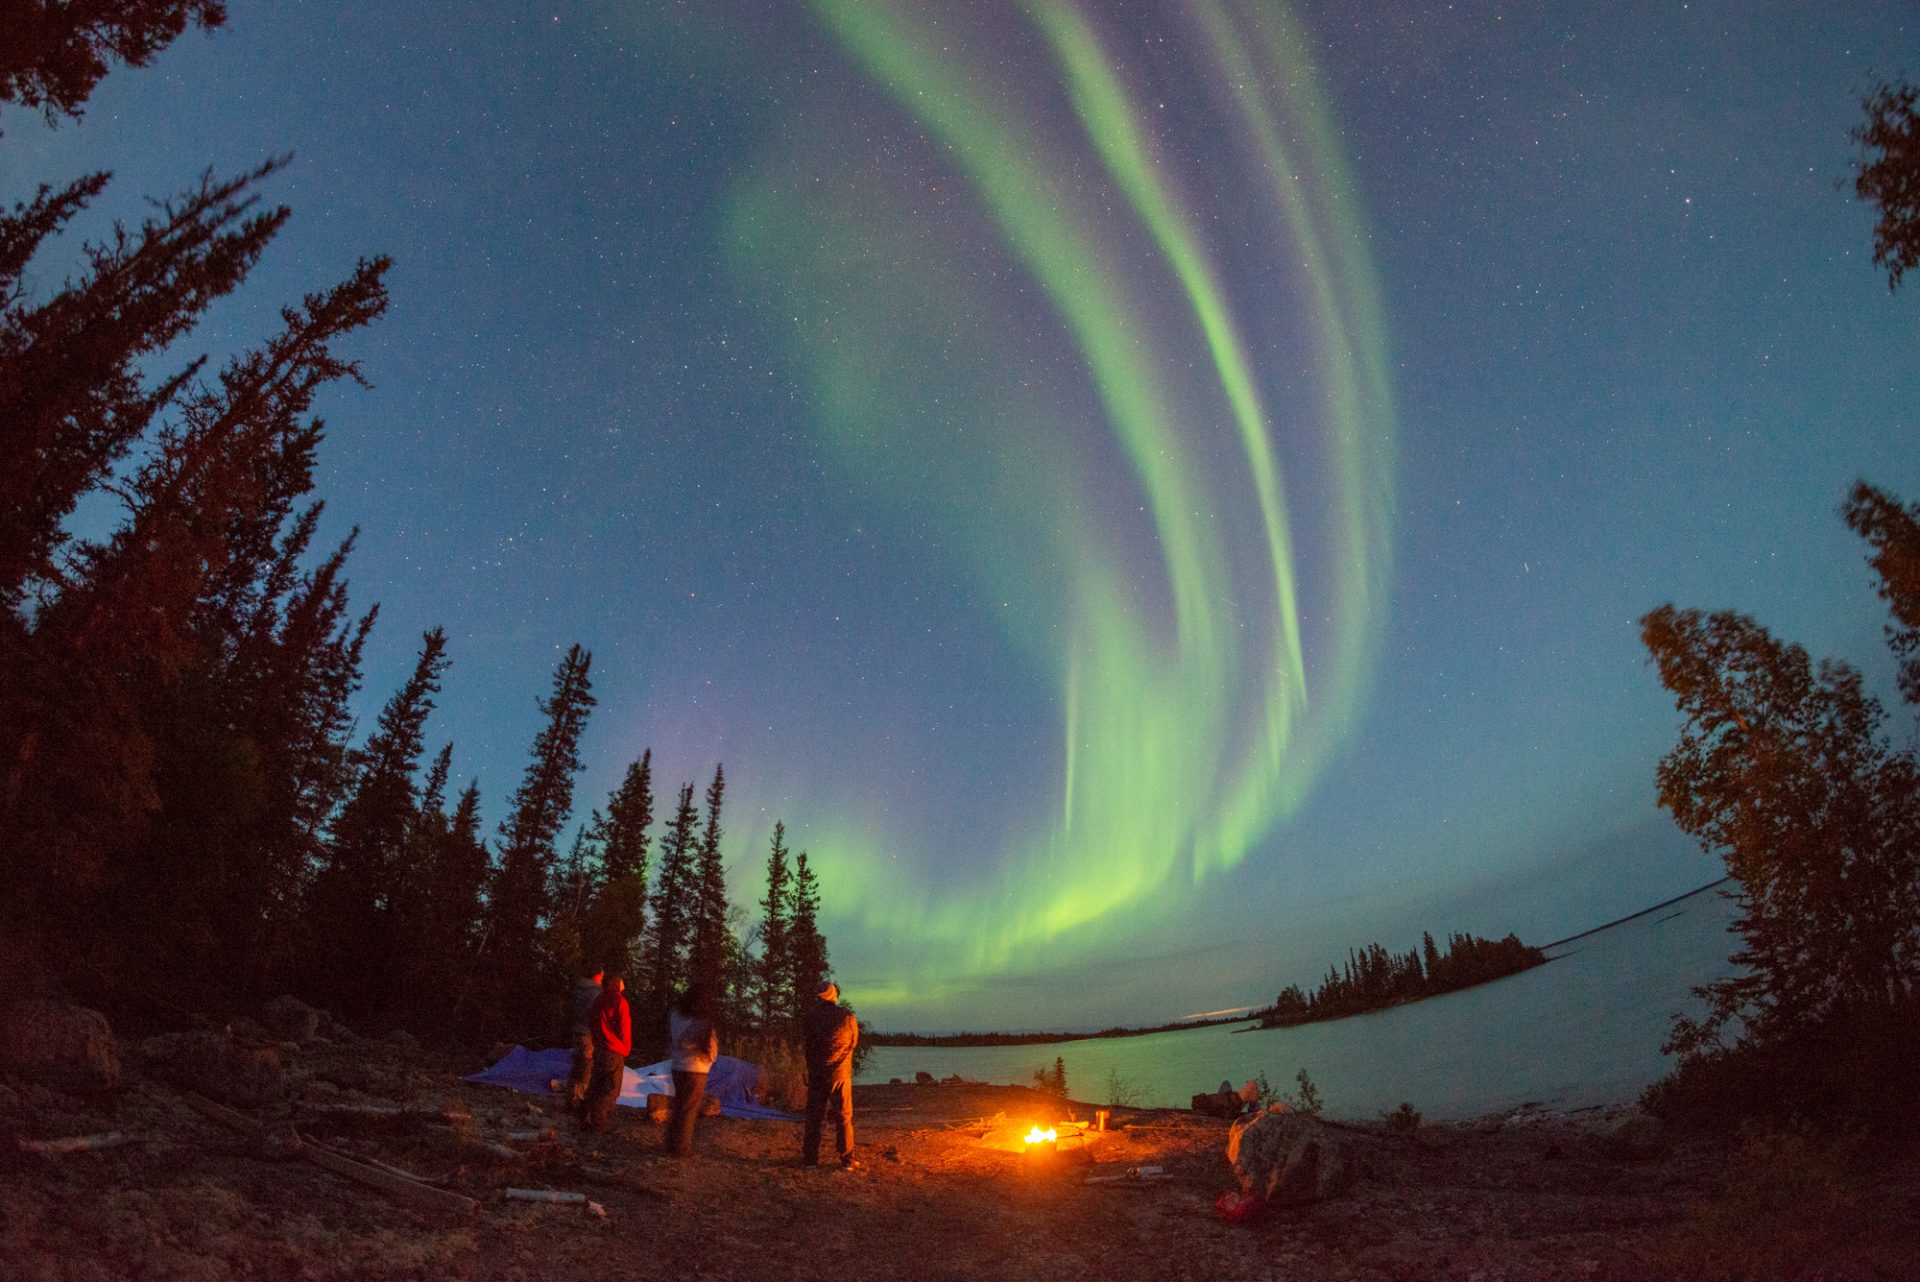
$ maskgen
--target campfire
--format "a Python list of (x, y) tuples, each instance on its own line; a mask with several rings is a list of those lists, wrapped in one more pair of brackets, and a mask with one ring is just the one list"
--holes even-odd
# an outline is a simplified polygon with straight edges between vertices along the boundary
[(1058, 1138), (1056, 1130), (1052, 1128), (1042, 1129), (1036, 1123), (1025, 1137), (1025, 1143), (1030, 1146), (1044, 1144), (1056, 1144)]

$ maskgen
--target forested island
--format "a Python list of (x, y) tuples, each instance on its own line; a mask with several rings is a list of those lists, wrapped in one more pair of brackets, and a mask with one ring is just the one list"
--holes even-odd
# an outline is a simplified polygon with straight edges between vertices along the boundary
[(1548, 961), (1542, 949), (1524, 944), (1513, 933), (1497, 941), (1458, 932), (1449, 936), (1447, 951), (1441, 953), (1429, 931), (1420, 948), (1397, 956), (1376, 942), (1350, 951), (1345, 967), (1330, 967), (1325, 979), (1311, 994), (1295, 983), (1282, 990), (1271, 1007), (1254, 1013), (1262, 1029), (1333, 1020), (1434, 997), (1515, 974)]
[(1218, 1018), (1178, 1020), (1152, 1026), (1117, 1026), (1096, 1031), (1054, 1032), (961, 1032), (945, 1034), (893, 1033), (870, 1031), (864, 1037), (872, 1045), (914, 1047), (984, 1047), (1041, 1044), (1135, 1036), (1245, 1022), (1255, 1017), (1251, 1011), (1244, 1012)]
[(1336, 1019), (1436, 996), (1515, 974), (1549, 960), (1541, 949), (1524, 944), (1512, 933), (1497, 942), (1463, 933), (1450, 934), (1446, 951), (1440, 952), (1430, 932), (1423, 935), (1423, 947), (1397, 956), (1375, 942), (1350, 951), (1344, 967), (1333, 967), (1311, 995), (1297, 983), (1282, 990), (1271, 1007), (1215, 1018), (1177, 1020), (1150, 1026), (1117, 1026), (1096, 1031), (911, 1033), (869, 1032), (868, 1041), (874, 1045), (912, 1047), (984, 1047), (1030, 1045), (1136, 1036), (1254, 1021), (1263, 1029)]

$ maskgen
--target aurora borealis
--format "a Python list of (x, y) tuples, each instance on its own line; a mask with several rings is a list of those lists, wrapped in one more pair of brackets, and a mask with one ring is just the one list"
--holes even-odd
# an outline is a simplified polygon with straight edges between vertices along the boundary
[(122, 204), (292, 149), (287, 241), (195, 341), (213, 349), (364, 252), (396, 255), (395, 309), (361, 353), (374, 388), (333, 397), (321, 477), (332, 523), (362, 526), (355, 599), (384, 604), (362, 708), (369, 716), (404, 672), (420, 628), (445, 623), (454, 664), (432, 729), (499, 818), (556, 653), (577, 639), (597, 655), (582, 814), (649, 745), (665, 788), (727, 764), (734, 895), (749, 903), (774, 818), (821, 870), (836, 971), (863, 1016), (885, 1028), (1083, 1026), (1252, 1004), (1360, 938), (1406, 947), (1423, 927), (1552, 939), (1713, 877), (1653, 807), (1652, 765), (1671, 737), (1672, 711), (1636, 649), (1633, 618), (1662, 601), (1748, 609), (1781, 633), (1885, 675), (1871, 586), (1832, 508), (1855, 475), (1919, 497), (1920, 297), (1888, 294), (1867, 258), (1869, 216), (1836, 190), (1864, 77), (1920, 65), (1920, 21), (1891, 5), (1841, 4), (1817, 16), (1730, 4), (1639, 4), (1586, 15), (1486, 4), (1374, 14), (1307, 0), (614, 3), (234, 5), (233, 28), (105, 84), (87, 120), (21, 146), (23, 173), (113, 167)]

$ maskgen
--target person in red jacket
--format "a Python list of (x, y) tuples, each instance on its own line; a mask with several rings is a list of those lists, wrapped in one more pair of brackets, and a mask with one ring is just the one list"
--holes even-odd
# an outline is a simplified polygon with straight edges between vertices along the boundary
[(583, 1125), (589, 1130), (598, 1130), (605, 1124), (618, 1098), (623, 1082), (626, 1059), (632, 1048), (630, 1006), (623, 994), (624, 981), (617, 973), (605, 973), (601, 993), (591, 1009), (589, 1021), (594, 1043), (592, 1075), (582, 1114)]

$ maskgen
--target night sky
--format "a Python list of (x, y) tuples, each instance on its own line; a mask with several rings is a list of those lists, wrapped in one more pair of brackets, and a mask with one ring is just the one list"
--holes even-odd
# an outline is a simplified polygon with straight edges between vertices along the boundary
[(392, 312), (355, 345), (373, 389), (330, 393), (320, 481), (334, 537), (358, 523), (354, 599), (382, 605), (360, 703), (364, 726), (409, 670), (423, 628), (445, 625), (454, 662), (431, 729), (499, 821), (540, 721), (535, 705), (570, 642), (592, 649), (598, 710), (585, 738), (578, 818), (649, 745), (661, 794), (727, 766), (727, 851), (736, 899), (753, 899), (774, 819), (819, 867), (835, 970), (863, 1017), (886, 1028), (1083, 1027), (1256, 1004), (1367, 938), (1411, 948), (1424, 928), (1556, 939), (1719, 875), (1654, 806), (1653, 771), (1677, 720), (1639, 646), (1635, 619), (1658, 603), (1740, 608), (1816, 653), (1851, 656), (1887, 691), (1882, 609), (1836, 504), (1856, 476), (1920, 499), (1920, 295), (1892, 294), (1868, 255), (1873, 214), (1844, 190), (1860, 96), (1875, 76), (1920, 72), (1920, 11), (1908, 4), (1274, 5), (1249, 0), (733, 3), (233, 3), (231, 27), (107, 78), (78, 125), (9, 113), (0, 174), (14, 195), (103, 166), (118, 178), (83, 234), (195, 179), (295, 153), (270, 191), (296, 218), (251, 279), (182, 349), (219, 355), (270, 331), (277, 308), (381, 251), (395, 256)]

